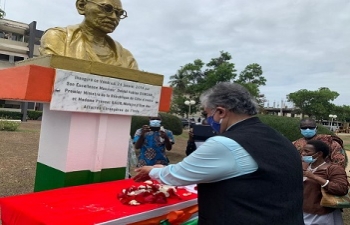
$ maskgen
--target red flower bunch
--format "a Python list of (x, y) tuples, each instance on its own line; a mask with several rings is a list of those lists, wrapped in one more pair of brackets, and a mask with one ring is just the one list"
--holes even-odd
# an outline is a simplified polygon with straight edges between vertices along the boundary
[(156, 184), (151, 181), (147, 181), (142, 184), (138, 186), (132, 186), (128, 188), (122, 190), (122, 192), (118, 194), (118, 198), (123, 204), (128, 205), (138, 205), (148, 203), (164, 204), (167, 203), (167, 198), (171, 197), (175, 197), (180, 199), (176, 192), (177, 192), (176, 188), (173, 186), (164, 185), (160, 184)]

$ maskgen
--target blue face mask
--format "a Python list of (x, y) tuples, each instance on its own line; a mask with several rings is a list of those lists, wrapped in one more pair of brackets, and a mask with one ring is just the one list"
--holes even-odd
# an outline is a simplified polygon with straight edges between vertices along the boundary
[(150, 120), (149, 126), (152, 127), (160, 127), (161, 125), (161, 120)]
[(213, 117), (216, 111), (211, 115), (212, 116), (207, 117), (207, 122), (212, 128), (216, 133), (220, 133), (221, 123), (219, 123), (215, 121), (214, 121)]
[(311, 129), (307, 128), (308, 129), (300, 129), (302, 135), (306, 138), (310, 138), (316, 135), (316, 127), (315, 129)]
[(313, 156), (302, 156), (302, 161), (304, 161), (306, 163), (314, 163), (317, 159), (316, 157), (314, 160)]

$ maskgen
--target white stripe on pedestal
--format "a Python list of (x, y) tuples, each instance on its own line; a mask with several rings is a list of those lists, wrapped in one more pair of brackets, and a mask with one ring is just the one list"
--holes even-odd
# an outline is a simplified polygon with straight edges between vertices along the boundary
[(129, 138), (130, 138), (131, 116), (115, 115), (109, 114), (79, 113), (59, 111), (51, 111), (48, 104), (44, 104), (43, 118), (39, 148), (38, 162), (39, 162), (64, 172), (88, 170), (95, 172), (102, 169), (113, 168), (126, 167)]

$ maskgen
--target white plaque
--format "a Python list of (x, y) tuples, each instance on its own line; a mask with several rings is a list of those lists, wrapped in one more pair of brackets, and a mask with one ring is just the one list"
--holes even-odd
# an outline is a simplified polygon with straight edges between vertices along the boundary
[(161, 87), (113, 78), (94, 75), (70, 71), (64, 70), (56, 69), (56, 75), (53, 93), (50, 106), (50, 110), (65, 111), (114, 114), (148, 116), (154, 116), (158, 115)]

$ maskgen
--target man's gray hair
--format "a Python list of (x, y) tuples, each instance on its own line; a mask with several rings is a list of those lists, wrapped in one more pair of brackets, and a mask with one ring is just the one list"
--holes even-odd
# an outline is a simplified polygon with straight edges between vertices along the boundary
[(213, 109), (219, 106), (229, 109), (229, 110), (238, 114), (255, 115), (258, 111), (258, 106), (256, 102), (252, 97), (248, 90), (239, 84), (227, 82), (222, 82), (217, 84), (213, 87), (203, 93), (200, 98), (203, 107)]

